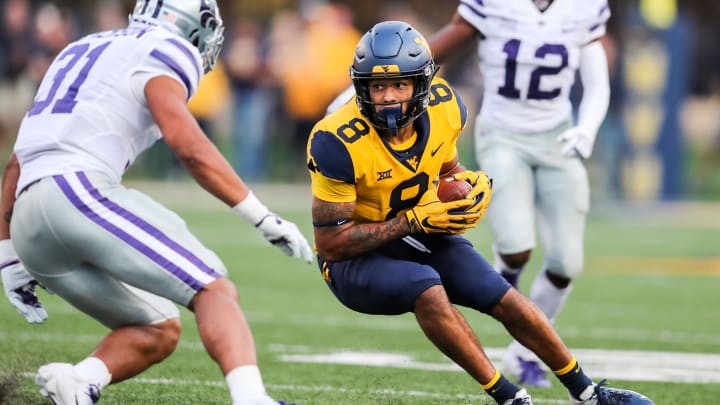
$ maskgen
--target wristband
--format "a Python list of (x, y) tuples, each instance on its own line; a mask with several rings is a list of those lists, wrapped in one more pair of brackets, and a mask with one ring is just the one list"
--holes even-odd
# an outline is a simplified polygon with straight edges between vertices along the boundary
[(270, 213), (267, 207), (256, 197), (252, 191), (249, 191), (247, 197), (232, 208), (235, 213), (256, 227), (262, 220), (266, 216)]

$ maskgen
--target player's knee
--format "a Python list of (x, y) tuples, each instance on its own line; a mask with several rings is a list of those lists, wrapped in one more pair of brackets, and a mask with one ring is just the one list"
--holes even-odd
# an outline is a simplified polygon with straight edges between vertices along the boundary
[(545, 274), (548, 279), (555, 287), (559, 289), (563, 289), (567, 287), (571, 283), (571, 279), (565, 275), (557, 272), (553, 272), (552, 269), (547, 269)]
[(513, 268), (521, 268), (525, 266), (530, 259), (531, 251), (527, 250), (522, 252), (510, 254), (502, 254), (500, 255), (503, 261), (508, 267)]
[(200, 301), (205, 300), (215, 301), (219, 299), (228, 302), (238, 302), (238, 294), (236, 286), (231, 281), (225, 277), (221, 277), (206, 285), (194, 296), (188, 305), (188, 309), (194, 312), (196, 307)]
[(450, 302), (446, 292), (441, 285), (435, 285), (422, 292), (415, 301), (414, 310), (416, 317), (437, 316), (442, 316), (443, 312), (447, 312), (449, 310)]
[(532, 302), (515, 288), (510, 288), (500, 300), (490, 311), (490, 315), (504, 324), (509, 325), (521, 322), (527, 319), (533, 314), (534, 310)]
[(234, 301), (238, 301), (238, 292), (235, 284), (230, 281), (227, 277), (222, 277), (214, 281), (206, 286), (207, 290), (212, 293), (221, 295), (226, 298)]
[[(558, 284), (554, 281), (562, 282), (562, 280), (567, 280), (567, 283), (578, 276), (582, 271), (584, 265), (582, 255), (574, 254), (569, 254), (561, 257), (547, 260), (546, 266), (548, 278), (556, 285)], [(563, 288), (562, 286), (558, 286), (559, 288)]]

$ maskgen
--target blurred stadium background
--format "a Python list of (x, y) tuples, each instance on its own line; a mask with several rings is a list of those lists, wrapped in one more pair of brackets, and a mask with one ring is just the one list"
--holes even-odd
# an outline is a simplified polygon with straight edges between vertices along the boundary
[[(312, 124), (319, 118), (328, 102), (349, 83), (347, 71), (353, 48), (360, 34), (380, 19), (406, 19), (428, 35), (449, 20), (457, 5), (457, 1), (406, 0), (321, 1), (315, 0), (246, 0), (242, 1), (219, 1), (227, 24), (222, 66), (202, 81), (201, 90), (191, 102), (194, 113), (238, 170), (250, 181), (307, 182), (303, 159), (305, 137)], [(695, 0), (609, 0), (613, 14), (605, 42), (610, 57), (613, 89), (611, 107), (590, 164), (594, 200), (646, 202), (685, 200), (716, 200), (720, 193), (720, 50), (715, 43), (720, 33), (720, 2)], [(67, 42), (90, 31), (124, 26), (133, 2), (129, 0), (0, 0), (3, 20), (0, 29), (0, 157), (6, 160), (19, 122), (49, 61)], [(444, 66), (442, 74), (460, 89), (468, 106), (476, 112), (483, 82), (477, 73), (473, 44), (469, 44), (464, 56)], [(130, 178), (171, 179), (184, 176), (174, 164), (166, 149), (160, 144), (134, 168)], [(474, 165), (471, 132), (467, 130), (462, 142), (465, 164)]]

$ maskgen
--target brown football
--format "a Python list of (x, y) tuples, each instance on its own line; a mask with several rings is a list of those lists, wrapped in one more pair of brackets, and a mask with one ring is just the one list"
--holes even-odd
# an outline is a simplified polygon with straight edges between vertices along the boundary
[(437, 194), (440, 201), (445, 202), (460, 200), (466, 198), (468, 194), (472, 189), (472, 186), (467, 182), (463, 180), (456, 180), (451, 177), (440, 179), (438, 186)]

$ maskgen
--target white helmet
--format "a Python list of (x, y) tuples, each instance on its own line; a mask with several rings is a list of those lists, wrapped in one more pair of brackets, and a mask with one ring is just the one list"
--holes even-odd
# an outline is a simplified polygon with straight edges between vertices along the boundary
[(158, 26), (171, 31), (185, 38), (197, 47), (202, 57), (205, 73), (209, 72), (215, 65), (224, 40), (223, 32), (224, 28), (223, 23), (216, 0), (138, 0), (132, 13), (129, 17), (130, 25), (139, 24)]

